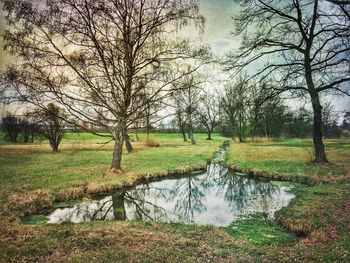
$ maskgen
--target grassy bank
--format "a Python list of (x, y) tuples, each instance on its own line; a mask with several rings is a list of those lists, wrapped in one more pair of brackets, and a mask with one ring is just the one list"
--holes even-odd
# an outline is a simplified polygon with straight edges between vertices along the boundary
[(313, 156), (312, 140), (304, 139), (291, 139), (278, 142), (248, 143), (233, 143), (228, 154), (228, 163), (233, 169), (249, 173), (249, 174), (267, 177), (274, 179), (285, 180), (315, 185), (321, 182), (349, 180), (350, 161), (350, 139), (330, 139), (325, 141), (326, 149), (330, 163), (325, 165), (312, 164)]
[(325, 140), (326, 149), (330, 164), (318, 165), (311, 162), (313, 155), (312, 140), (307, 140), (294, 139), (277, 142), (247, 143), (235, 143), (231, 145), (227, 158), (228, 165), (235, 169), (255, 176), (294, 182), (300, 182), (304, 184), (278, 183), (282, 185), (291, 186), (296, 196), (288, 206), (277, 212), (276, 219), (282, 226), (303, 238), (299, 242), (298, 246), (291, 246), (286, 248), (286, 253), (290, 253), (291, 260), (306, 262), (310, 261), (323, 262), (345, 262), (350, 261), (350, 139)]
[[(311, 144), (310, 140), (288, 140), (290, 141), (239, 144), (235, 143), (231, 144), (227, 161), (233, 166), (248, 170), (260, 171), (261, 175), (273, 178), (279, 177), (292, 181), (308, 181), (300, 178), (317, 178), (317, 184), (305, 184), (282, 182), (275, 183), (290, 186), (297, 197), (289, 205), (276, 214), (277, 223), (258, 217), (236, 222), (225, 228), (209, 226), (139, 222), (100, 222), (77, 224), (47, 225), (42, 217), (30, 217), (23, 223), (17, 218), (1, 216), (0, 262), (84, 262), (88, 261), (101, 262), (350, 262), (350, 193), (349, 168), (350, 140), (337, 140), (327, 141), (327, 152), (333, 164), (324, 166), (318, 166), (307, 163)], [(6, 168), (1, 173), (1, 192), (4, 197), (19, 191), (42, 190), (58, 194), (61, 190), (77, 187), (91, 189), (95, 186), (119, 184), (137, 179), (143, 168), (150, 175), (204, 164), (224, 139), (216, 136), (213, 142), (206, 141), (204, 135), (197, 136), (199, 145), (193, 146), (182, 142), (180, 136), (171, 138), (166, 135), (153, 135), (160, 144), (161, 148), (145, 148), (142, 143), (135, 143), (135, 153), (124, 155), (125, 172), (115, 177), (105, 174), (110, 161), (111, 152), (108, 144), (106, 149), (90, 150), (84, 147), (96, 147), (96, 143), (104, 140), (89, 137), (84, 142), (82, 148), (75, 149), (75, 140), (80, 141), (73, 135), (70, 141), (64, 142), (61, 153), (54, 155), (50, 154), (43, 148), (36, 149), (34, 153), (27, 149), (22, 149), (17, 153), (13, 150), (1, 154), (1, 164)], [(39, 198), (45, 199), (45, 193), (38, 192)]]
[(112, 159), (113, 142), (102, 146), (106, 139), (87, 134), (68, 134), (63, 141), (58, 154), (52, 154), (46, 142), (31, 144), (4, 144), (0, 146), (0, 166), (2, 167), (0, 175), (0, 195), (3, 204), (12, 195), (12, 204), (19, 206), (22, 201), (23, 206), (29, 206), (26, 201), (31, 200), (35, 203), (37, 199), (49, 199), (66, 200), (125, 186), (131, 185), (136, 181), (142, 178), (161, 176), (171, 173), (180, 173), (200, 168), (204, 168), (207, 162), (222, 143), (224, 138), (217, 135), (210, 141), (206, 140), (206, 136), (202, 134), (196, 134), (197, 144), (193, 145), (183, 141), (181, 136), (177, 134), (151, 134), (152, 138), (161, 145), (157, 149), (144, 146), (144, 135), (140, 135), (141, 141), (133, 143), (134, 152), (129, 154), (124, 150), (123, 159), (123, 171), (119, 174), (109, 174), (108, 169)]

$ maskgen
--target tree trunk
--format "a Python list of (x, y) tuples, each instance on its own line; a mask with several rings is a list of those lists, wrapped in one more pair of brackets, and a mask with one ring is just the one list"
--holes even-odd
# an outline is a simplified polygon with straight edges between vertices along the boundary
[(196, 141), (195, 141), (193, 132), (191, 132), (190, 135), (191, 143), (192, 145), (196, 144)]
[(315, 156), (314, 162), (319, 163), (327, 163), (328, 161), (326, 156), (325, 149), (323, 141), (322, 126), (322, 107), (320, 103), (318, 94), (316, 92), (316, 96), (312, 96), (312, 105), (314, 114), (313, 133), (313, 140), (314, 144)]
[(30, 136), (29, 132), (25, 131), (23, 135), (23, 141), (24, 143), (28, 143), (29, 141)]
[(208, 133), (208, 137), (207, 140), (212, 140), (211, 134), (210, 130)]
[(123, 140), (122, 136), (116, 136), (115, 138), (115, 142), (113, 154), (113, 158), (112, 162), (111, 169), (113, 172), (119, 170), (121, 170), (121, 166), (123, 146)]
[(183, 128), (181, 128), (181, 132), (183, 137), (184, 142), (187, 142), (186, 134)]
[(313, 140), (314, 144), (315, 156), (314, 163), (328, 163), (323, 142), (322, 125), (322, 107), (320, 103), (318, 91), (315, 88), (312, 76), (311, 61), (309, 54), (310, 49), (307, 49), (308, 52), (305, 53), (305, 58), (304, 62), (305, 68), (305, 76), (307, 84), (309, 94), (310, 94), (313, 110), (314, 115), (313, 132)]
[(264, 120), (264, 128), (265, 138), (268, 138), (267, 127), (266, 120)]
[(239, 142), (241, 143), (243, 142), (243, 138), (242, 125), (242, 114), (240, 110), (239, 117)]
[(115, 220), (125, 220), (126, 218), (126, 212), (124, 204), (125, 191), (121, 192), (118, 192), (113, 194), (112, 197), (112, 203)]
[(135, 136), (137, 141), (139, 141), (139, 137), (137, 132), (135, 130)]
[(149, 117), (147, 113), (146, 127), (147, 140), (148, 139), (149, 139), (150, 130)]
[(129, 136), (127, 135), (125, 135), (125, 143), (128, 153), (132, 153), (133, 152), (133, 148), (131, 143), (130, 140)]
[(58, 145), (52, 145), (52, 153), (58, 153)]
[(207, 130), (207, 136), (208, 134), (207, 140), (212, 140), (211, 135), (211, 134), (213, 130), (214, 129), (209, 126), (210, 125), (205, 125)]

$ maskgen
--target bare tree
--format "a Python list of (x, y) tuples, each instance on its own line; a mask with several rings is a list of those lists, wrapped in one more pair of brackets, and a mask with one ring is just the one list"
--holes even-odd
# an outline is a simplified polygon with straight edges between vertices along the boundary
[(186, 118), (185, 113), (181, 99), (181, 97), (175, 95), (174, 98), (174, 105), (175, 111), (174, 116), (175, 116), (173, 121), (179, 129), (183, 137), (184, 142), (188, 141), (187, 140), (186, 133)]
[[(36, 104), (42, 104), (49, 100), (53, 99), (63, 105), (69, 114), (80, 120), (80, 123), (93, 124), (108, 130), (115, 141), (111, 170), (121, 169), (122, 149), (129, 130), (142, 117), (147, 105), (172, 94), (174, 90), (172, 84), (191, 72), (182, 70), (181, 63), (190, 58), (193, 65), (192, 71), (196, 70), (204, 63), (202, 59), (208, 59), (208, 48), (190, 48), (187, 42), (177, 36), (177, 31), (191, 21), (199, 26), (203, 25), (204, 19), (198, 12), (196, 1), (154, 0), (50, 0), (47, 5), (35, 5), (29, 0), (2, 0), (8, 13), (7, 20), (12, 28), (5, 33), (5, 47), (8, 52), (21, 57), (21, 63), (8, 71), (8, 78), (20, 99)], [(147, 83), (147, 91), (149, 95), (147, 104), (140, 100), (144, 91), (143, 83)], [(87, 126), (79, 124), (81, 128), (89, 130)]]
[(45, 109), (38, 109), (34, 111), (29, 115), (33, 118), (39, 127), (39, 132), (48, 140), (51, 147), (53, 153), (57, 153), (59, 145), (61, 142), (66, 131), (65, 128), (65, 123), (64, 119), (67, 119), (63, 110), (57, 106), (50, 102)]
[(236, 110), (235, 97), (233, 96), (234, 92), (234, 90), (232, 86), (225, 86), (223, 91), (220, 97), (220, 106), (222, 114), (222, 119), (223, 125), (228, 127), (229, 133), (232, 137), (233, 140), (235, 136), (236, 116)]
[(247, 81), (243, 77), (239, 77), (239, 79), (234, 83), (230, 83), (225, 86), (222, 95), (221, 93), (220, 105), (222, 110), (223, 116), (223, 121), (230, 127), (233, 137), (238, 134), (239, 141), (243, 142), (245, 137), (247, 126), (249, 107), (250, 102), (249, 99), (249, 86)]
[(345, 16), (349, 21), (350, 19), (350, 1), (346, 0), (327, 0), (327, 1), (339, 6), (339, 7), (343, 12)]
[(287, 131), (290, 137), (297, 138), (305, 138), (311, 135), (312, 119), (312, 113), (303, 106), (302, 106), (298, 109), (294, 109), (287, 114)]
[(276, 95), (286, 91), (292, 92), (296, 95), (308, 95), (311, 99), (314, 116), (313, 135), (315, 154), (315, 162), (320, 163), (327, 162), (323, 141), (322, 126), (322, 108), (320, 100), (320, 94), (328, 92), (349, 95), (349, 53), (350, 21), (343, 19), (344, 15), (339, 7), (326, 1), (316, 0), (294, 0), (282, 1), (260, 0), (236, 0), (242, 7), (241, 14), (235, 20), (236, 34), (242, 35), (243, 39), (240, 50), (229, 56), (230, 69), (237, 72), (252, 64), (260, 65), (265, 62), (264, 67), (258, 69), (252, 74), (252, 78), (264, 79), (269, 78), (272, 82), (271, 86), (266, 88), (273, 90)]
[[(176, 111), (182, 111), (182, 113), (177, 112), (178, 123), (184, 124), (182, 120), (178, 119), (185, 117), (185, 125), (188, 136), (191, 141), (191, 144), (196, 144), (194, 136), (194, 122), (196, 118), (197, 111), (200, 101), (200, 95), (202, 90), (201, 85), (203, 81), (202, 77), (198, 74), (191, 74), (182, 79), (179, 83), (175, 84), (179, 90), (175, 97), (175, 106), (177, 107)], [(184, 115), (178, 115), (182, 114)]]
[(247, 116), (249, 124), (250, 132), (250, 136), (255, 137), (256, 135), (260, 136), (271, 137), (277, 137), (281, 135), (285, 130), (285, 126), (287, 114), (287, 108), (285, 104), (283, 99), (279, 96), (270, 96), (266, 89), (266, 85), (269, 84), (263, 82), (256, 86), (250, 85), (248, 90), (246, 92), (248, 93), (247, 97), (248, 111)]
[(198, 119), (199, 121), (206, 129), (208, 137), (207, 139), (210, 140), (212, 139), (212, 134), (214, 130), (220, 123), (220, 114), (219, 99), (217, 96), (209, 94), (210, 93), (204, 93), (200, 98), (200, 103), (197, 115), (198, 115)]
[(21, 130), (20, 127), (21, 119), (16, 116), (10, 113), (7, 113), (7, 116), (2, 119), (2, 131), (3, 131), (5, 135), (5, 139), (6, 139), (9, 141), (14, 143), (17, 142), (18, 138), (19, 135)]
[(157, 125), (163, 118), (164, 117), (159, 115), (159, 112), (164, 109), (164, 105), (163, 104), (162, 99), (156, 99), (152, 100), (149, 98), (153, 95), (147, 93), (147, 89), (145, 87), (145, 91), (141, 100), (146, 106), (141, 120), (142, 122), (142, 126), (146, 131), (146, 135), (148, 140), (149, 139), (149, 135), (154, 126)]

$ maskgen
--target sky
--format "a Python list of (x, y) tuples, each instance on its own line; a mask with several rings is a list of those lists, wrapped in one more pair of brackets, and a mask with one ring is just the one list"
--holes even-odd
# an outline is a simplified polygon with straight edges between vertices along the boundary
[(202, 41), (209, 44), (212, 48), (215, 55), (221, 56), (234, 48), (239, 48), (240, 38), (232, 35), (233, 27), (232, 16), (239, 12), (239, 6), (232, 1), (234, 0), (200, 0), (200, 10), (201, 14), (205, 16), (206, 20), (206, 25), (203, 34), (200, 34), (192, 28), (188, 29), (186, 36), (196, 42)]
[[(214, 54), (218, 57), (222, 57), (228, 52), (238, 48), (240, 43), (240, 38), (232, 34), (233, 28), (232, 16), (233, 16), (239, 13), (239, 6), (232, 0), (199, 0), (201, 14), (206, 17), (206, 25), (203, 33), (199, 33), (196, 28), (189, 26), (183, 30), (183, 35), (196, 44), (207, 44), (211, 47)], [(214, 81), (209, 84), (212, 89), (221, 88), (226, 77), (225, 75), (221, 73), (219, 68), (210, 68), (209, 70), (215, 76), (211, 77)], [(350, 97), (334, 98), (329, 96), (326, 100), (332, 100), (336, 111), (350, 110)], [(11, 61), (3, 52), (0, 46), (0, 69), (9, 61)], [(4, 14), (0, 12), (0, 22), (1, 32), (3, 31), (4, 25)], [(297, 101), (291, 100), (287, 103), (291, 106), (296, 105), (300, 105)], [(33, 0), (36, 1), (44, 1), (42, 0)]]

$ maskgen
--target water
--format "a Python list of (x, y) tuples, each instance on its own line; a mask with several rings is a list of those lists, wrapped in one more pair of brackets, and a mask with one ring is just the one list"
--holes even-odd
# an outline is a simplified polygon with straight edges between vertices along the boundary
[(294, 196), (287, 187), (281, 187), (267, 181), (258, 180), (235, 174), (227, 169), (222, 163), (218, 162), (208, 166), (206, 171), (181, 177), (173, 177), (154, 182), (140, 184), (129, 190), (118, 191), (110, 195), (97, 197), (95, 199), (73, 207), (57, 209), (49, 215), (49, 223), (59, 223), (67, 221), (76, 223), (88, 221), (109, 220), (132, 220), (191, 223), (208, 224), (219, 226), (226, 226), (236, 220), (245, 218), (255, 213), (262, 213), (272, 220), (276, 211), (287, 205)]

